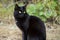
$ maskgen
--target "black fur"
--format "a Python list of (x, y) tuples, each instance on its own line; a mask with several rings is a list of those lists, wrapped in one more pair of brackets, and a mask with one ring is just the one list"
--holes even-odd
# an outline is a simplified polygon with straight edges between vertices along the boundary
[[(27, 14), (26, 10), (26, 6), (23, 6), (19, 7), (16, 3), (14, 11), (14, 17), (16, 21), (16, 25), (22, 30), (23, 34), (23, 40), (46, 40), (46, 29), (44, 24), (42, 20), (41, 22), (41, 18), (40, 20), (39, 18), (35, 16), (31, 16)], [(20, 11), (20, 12), (19, 13), (19, 11)]]

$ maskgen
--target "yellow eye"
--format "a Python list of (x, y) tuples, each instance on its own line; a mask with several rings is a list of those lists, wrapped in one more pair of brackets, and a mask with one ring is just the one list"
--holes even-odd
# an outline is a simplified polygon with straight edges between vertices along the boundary
[(18, 12), (21, 13), (21, 11)]
[(25, 14), (25, 11), (24, 12)]

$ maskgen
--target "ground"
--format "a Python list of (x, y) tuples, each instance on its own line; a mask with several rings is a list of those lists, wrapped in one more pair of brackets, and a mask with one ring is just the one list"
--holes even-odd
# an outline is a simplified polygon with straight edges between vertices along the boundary
[[(22, 40), (22, 33), (20, 29), (14, 24), (6, 24), (0, 23), (0, 40)], [(60, 25), (56, 25), (55, 23), (52, 27), (50, 23), (45, 23), (47, 36), (47, 40), (60, 40)]]

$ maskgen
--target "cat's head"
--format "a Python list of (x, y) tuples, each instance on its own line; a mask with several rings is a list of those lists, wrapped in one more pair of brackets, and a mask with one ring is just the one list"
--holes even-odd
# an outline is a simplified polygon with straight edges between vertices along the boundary
[(22, 6), (18, 6), (16, 3), (15, 6), (14, 13), (15, 17), (21, 18), (25, 17), (26, 13), (27, 15), (26, 9), (26, 5)]

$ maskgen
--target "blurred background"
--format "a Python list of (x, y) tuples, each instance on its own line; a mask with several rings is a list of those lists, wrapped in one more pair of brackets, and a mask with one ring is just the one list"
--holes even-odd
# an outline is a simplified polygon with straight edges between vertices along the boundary
[(0, 0), (0, 40), (22, 40), (22, 33), (20, 29), (16, 26), (14, 16), (13, 17), (14, 11), (14, 7), (16, 2), (17, 2), (19, 6), (25, 5), (22, 3), (27, 2), (28, 2), (28, 4), (26, 8), (28, 14), (31, 15), (39, 17), (41, 19), (43, 20), (41, 21), (44, 21), (46, 27), (47, 39), (48, 40), (60, 40), (60, 0)]

